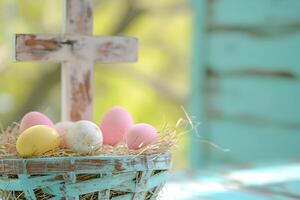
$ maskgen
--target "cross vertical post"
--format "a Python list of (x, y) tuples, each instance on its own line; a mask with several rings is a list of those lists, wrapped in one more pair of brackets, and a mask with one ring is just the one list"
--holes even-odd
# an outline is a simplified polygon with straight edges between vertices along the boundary
[[(94, 65), (93, 61), (87, 60), (71, 60), (69, 61), (64, 61), (62, 64), (62, 74), (61, 72), (62, 80), (62, 91), (61, 95), (62, 99), (61, 103), (62, 115), (62, 120), (72, 121), (76, 121), (81, 119), (92, 120), (93, 116), (93, 65)], [(93, 0), (64, 0), (65, 5), (64, 6), (65, 17), (64, 30), (66, 34), (93, 35)]]

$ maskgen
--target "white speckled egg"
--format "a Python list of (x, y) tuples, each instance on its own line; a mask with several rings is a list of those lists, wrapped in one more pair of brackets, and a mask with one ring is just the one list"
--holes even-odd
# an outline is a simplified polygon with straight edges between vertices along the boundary
[(91, 152), (94, 149), (102, 145), (103, 143), (103, 138), (102, 133), (98, 126), (92, 122), (84, 120), (80, 120), (82, 121), (75, 122), (68, 130), (66, 136), (66, 141), (67, 147), (76, 152), (84, 154)]

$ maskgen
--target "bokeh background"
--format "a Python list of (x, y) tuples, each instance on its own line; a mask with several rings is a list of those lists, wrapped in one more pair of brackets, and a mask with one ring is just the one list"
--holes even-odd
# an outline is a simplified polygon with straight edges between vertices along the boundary
[[(95, 64), (95, 85), (94, 116), (95, 122), (99, 123), (104, 113), (112, 106), (117, 104), (125, 107), (130, 111), (137, 122), (148, 122), (160, 129), (166, 123), (175, 124), (178, 119), (185, 116), (181, 108), (183, 105), (198, 126), (197, 130), (180, 137), (178, 148), (174, 153), (174, 170), (223, 165), (250, 166), (256, 162), (283, 162), (299, 160), (300, 156), (300, 84), (299, 80), (300, 70), (300, 0), (161, 0), (157, 1), (143, 0), (95, 0), (94, 15), (94, 35), (131, 35), (139, 38), (139, 61), (134, 64), (121, 64), (107, 65)], [(36, 110), (46, 113), (55, 121), (59, 121), (60, 113), (60, 66), (56, 63), (15, 63), (11, 62), (13, 33), (61, 33), (62, 21), (62, 0), (28, 0), (24, 1), (12, 0), (0, 0), (0, 122), (4, 128), (13, 121), (19, 121), (25, 112)]]

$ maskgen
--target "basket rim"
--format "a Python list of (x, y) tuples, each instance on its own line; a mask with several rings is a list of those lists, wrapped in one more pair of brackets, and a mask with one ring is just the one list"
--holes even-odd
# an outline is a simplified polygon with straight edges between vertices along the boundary
[(85, 155), (67, 156), (58, 156), (40, 157), (32, 157), (28, 158), (16, 157), (4, 157), (0, 158), (0, 163), (2, 160), (6, 160), (27, 161), (43, 160), (54, 159), (58, 160), (71, 159), (83, 159), (81, 160), (94, 158), (103, 159), (109, 159), (113, 158), (114, 159), (133, 158), (143, 157), (156, 156), (167, 155), (171, 155), (171, 152), (167, 151), (166, 152), (160, 153), (147, 154), (133, 155), (89, 155), (83, 156)]
[(56, 157), (22, 158), (10, 158), (0, 159), (0, 174), (48, 174), (72, 172), (79, 173), (115, 173), (135, 171), (160, 170), (166, 170), (170, 168), (171, 164), (171, 152), (165, 152), (160, 154), (139, 155), (119, 156), (110, 156), (106, 155), (100, 156), (82, 156)]

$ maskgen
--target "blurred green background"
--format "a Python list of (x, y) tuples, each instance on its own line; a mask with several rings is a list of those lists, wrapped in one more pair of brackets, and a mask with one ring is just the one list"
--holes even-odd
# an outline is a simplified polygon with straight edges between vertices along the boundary
[[(163, 0), (159, 1), (139, 0), (105, 0), (95, 1), (94, 12), (94, 35), (131, 35), (139, 38), (139, 59), (137, 63), (129, 64), (95, 65), (94, 121), (98, 124), (105, 112), (114, 105), (120, 105), (126, 107), (132, 114), (136, 122), (147, 122), (154, 125), (159, 129), (166, 123), (175, 124), (179, 118), (184, 116), (180, 106), (185, 104), (188, 91), (188, 76), (191, 30), (191, 14), (187, 1), (181, 0)], [(56, 122), (60, 120), (60, 67), (58, 63), (26, 62), (12, 63), (12, 34), (17, 33), (41, 33), (56, 34), (62, 32), (62, 0), (44, 0), (40, 1), (32, 0), (21, 1), (15, 0), (0, 0), (0, 15), (1, 19), (0, 28), (0, 123), (4, 128), (14, 121), (19, 121), (26, 112), (34, 110), (44, 112)], [(186, 156), (186, 138), (182, 136), (180, 148), (176, 151), (175, 168), (182, 169), (187, 167)]]

